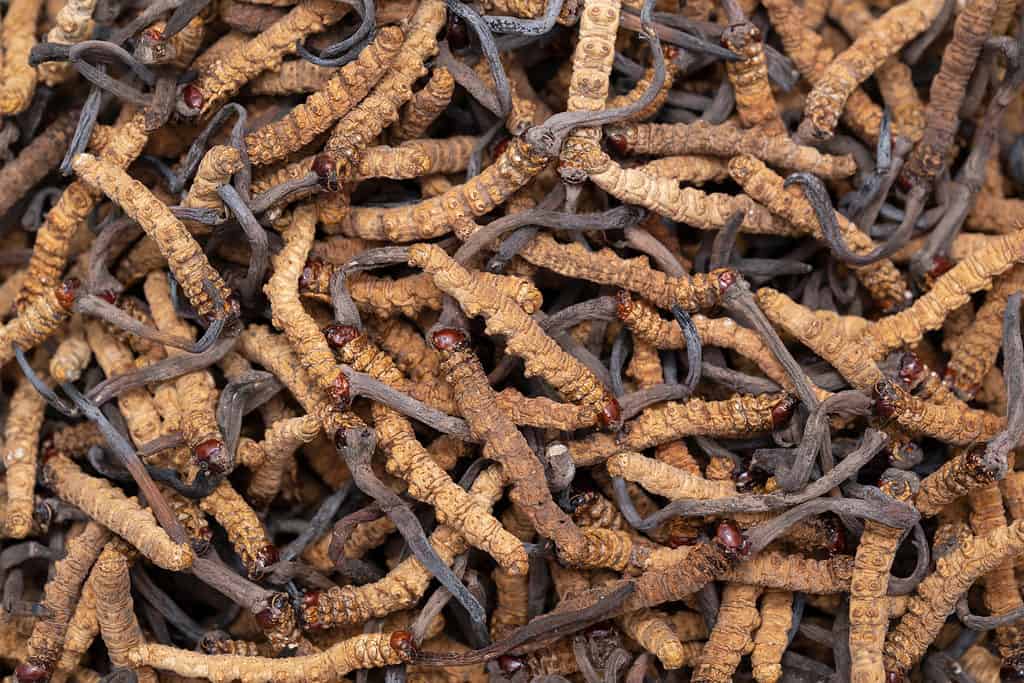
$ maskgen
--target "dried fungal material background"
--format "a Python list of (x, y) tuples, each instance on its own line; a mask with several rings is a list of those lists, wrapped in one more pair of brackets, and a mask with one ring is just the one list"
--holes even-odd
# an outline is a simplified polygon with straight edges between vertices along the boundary
[(333, 682), (414, 683), (1024, 682), (1024, 469), (1014, 459), (1024, 433), (1024, 21), (1012, 0), (5, 0), (0, 14), (0, 677), (12, 683)]

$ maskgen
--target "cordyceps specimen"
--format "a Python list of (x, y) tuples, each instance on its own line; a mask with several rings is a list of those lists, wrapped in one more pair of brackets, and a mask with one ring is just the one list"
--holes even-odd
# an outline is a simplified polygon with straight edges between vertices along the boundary
[(1024, 433), (1024, 342), (1020, 328), (1024, 265), (1024, 68), (1013, 0), (763, 0), (763, 11), (749, 2), (602, 0), (167, 0), (139, 2), (9, 0), (0, 17), (0, 570), (3, 580), (0, 659), (18, 683), (184, 679), (240, 682), (374, 680), (401, 683), (662, 683), (691, 680), (1024, 681), (1019, 562), (1024, 545), (1024, 463), (1014, 456)]

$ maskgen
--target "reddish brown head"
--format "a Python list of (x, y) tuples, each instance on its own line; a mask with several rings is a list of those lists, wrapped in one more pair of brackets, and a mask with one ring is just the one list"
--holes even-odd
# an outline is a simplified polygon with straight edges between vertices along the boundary
[(320, 279), (321, 272), (327, 266), (322, 260), (316, 259), (309, 259), (305, 265), (298, 281), (298, 287), (301, 292), (311, 290), (316, 282)]
[(611, 132), (605, 138), (609, 148), (619, 155), (627, 155), (631, 149), (625, 134), (618, 132)]
[(336, 165), (332, 156), (328, 154), (320, 154), (314, 160), (312, 169), (317, 175), (321, 187), (326, 191), (334, 192), (340, 189)]
[(730, 520), (723, 520), (718, 525), (716, 530), (715, 541), (724, 547), (728, 552), (742, 557), (749, 552), (749, 541), (743, 536), (742, 532), (737, 524)]
[(933, 280), (939, 277), (953, 268), (955, 264), (952, 260), (940, 255), (933, 257), (932, 266), (927, 273), (927, 277), (929, 280)]
[(763, 486), (767, 478), (763, 472), (748, 469), (738, 472), (734, 478), (735, 484), (737, 491), (744, 493), (750, 492), (758, 486)]
[(163, 41), (164, 37), (162, 31), (156, 28), (151, 27), (142, 32), (142, 37), (153, 42), (159, 42)]
[(492, 153), (492, 157), (497, 157), (501, 155), (505, 152), (508, 147), (511, 138), (504, 138), (498, 142), (493, 146)]
[(404, 659), (411, 660), (416, 650), (413, 636), (410, 632), (400, 630), (392, 633), (389, 639), (389, 643), (392, 649), (400, 655)]
[(498, 664), (501, 671), (507, 675), (511, 675), (521, 670), (524, 666), (523, 661), (519, 658), (509, 655), (504, 655), (498, 658)]
[(1020, 683), (1024, 682), (1024, 655), (1018, 654), (1012, 654), (1004, 660), (1000, 669), (1000, 673), (999, 680), (1004, 683)]
[(339, 372), (337, 376), (329, 388), (328, 393), (332, 401), (342, 410), (347, 409), (351, 402), (350, 384), (343, 372)]
[(81, 281), (77, 278), (68, 278), (59, 285), (56, 291), (56, 296), (59, 304), (67, 310), (71, 310), (81, 286)]
[(182, 101), (188, 109), (194, 112), (199, 112), (202, 108), (205, 102), (205, 94), (194, 84), (187, 84), (182, 91)]
[(469, 344), (467, 335), (463, 331), (453, 328), (442, 328), (433, 332), (431, 336), (431, 343), (438, 351), (445, 352), (453, 352), (463, 350), (467, 348)]
[(771, 410), (771, 414), (773, 429), (779, 429), (788, 424), (795, 411), (798, 401), (795, 397), (787, 394), (774, 405)]
[(354, 326), (337, 324), (332, 324), (327, 326), (323, 329), (323, 333), (329, 345), (334, 349), (341, 350), (361, 335), (360, 330)]
[(118, 300), (118, 293), (111, 289), (106, 289), (98, 293), (97, 296), (112, 305), (116, 305)]
[(48, 680), (50, 676), (50, 672), (45, 668), (29, 662), (23, 662), (16, 667), (15, 674), (15, 679), (20, 682), (25, 683), (38, 683)]
[(209, 439), (195, 446), (193, 453), (195, 459), (198, 465), (213, 475), (219, 475), (224, 473), (226, 469), (227, 451), (224, 443), (218, 439)]
[(721, 268), (711, 272), (711, 274), (715, 279), (716, 286), (720, 294), (724, 294), (729, 289), (738, 281), (738, 274), (732, 268)]
[(40, 448), (40, 460), (43, 464), (60, 452), (56, 448), (52, 439), (46, 439), (42, 444)]
[(845, 529), (839, 521), (829, 516), (825, 521), (827, 540), (826, 550), (830, 556), (840, 555), (845, 553), (848, 547), (846, 533)]
[(451, 49), (457, 51), (465, 48), (470, 45), (469, 31), (463, 19), (452, 12), (449, 12), (444, 35)]
[(618, 426), (621, 422), (621, 408), (619, 403), (613, 396), (608, 396), (608, 400), (603, 405), (597, 417), (599, 423), (603, 429), (612, 429)]
[(262, 577), (268, 568), (279, 560), (279, 550), (273, 545), (269, 544), (257, 551), (253, 559), (253, 563), (249, 570), (250, 576), (253, 580), (257, 580)]
[(887, 670), (885, 679), (886, 683), (905, 683), (906, 679), (905, 675), (901, 672)]
[(917, 355), (911, 351), (906, 351), (900, 358), (898, 371), (900, 379), (909, 387), (915, 386), (923, 377), (926, 368)]
[(876, 383), (873, 389), (874, 406), (873, 411), (876, 416), (883, 419), (890, 419), (896, 414), (899, 408), (898, 404), (900, 397), (899, 391), (894, 384), (889, 380), (884, 380)]
[(264, 609), (256, 613), (255, 617), (261, 628), (265, 631), (270, 631), (282, 623), (290, 609), (288, 595), (285, 593), (274, 593), (268, 601), (268, 606)]

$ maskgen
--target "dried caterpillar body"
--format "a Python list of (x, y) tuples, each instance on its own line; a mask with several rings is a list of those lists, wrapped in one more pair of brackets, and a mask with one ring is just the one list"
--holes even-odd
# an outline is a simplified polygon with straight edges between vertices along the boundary
[(945, 463), (936, 471), (922, 480), (919, 491), (915, 498), (915, 505), (923, 517), (933, 516), (939, 513), (945, 506), (973, 490), (984, 487), (996, 481), (1002, 473), (988, 464), (983, 458), (984, 450), (981, 446), (962, 450), (953, 458)]
[(441, 380), (438, 354), (430, 347), (418, 329), (398, 318), (375, 318), (368, 321), (368, 325), (378, 346), (391, 356), (400, 370), (412, 379), (415, 385), (428, 385), (431, 393), (426, 402), (450, 413), (456, 412), (451, 388)]
[(760, 615), (755, 604), (762, 590), (758, 587), (734, 583), (728, 583), (724, 589), (717, 621), (705, 644), (693, 673), (693, 681), (724, 683), (731, 680), (745, 650), (751, 645), (753, 632), (759, 625)]
[(985, 645), (972, 645), (958, 660), (964, 671), (979, 683), (1001, 683), (1000, 670), (1000, 661), (999, 657), (991, 653)]
[(1024, 521), (1016, 521), (1008, 526), (998, 528), (984, 536), (969, 536), (952, 551), (937, 560), (935, 570), (922, 581), (910, 602), (906, 613), (897, 626), (890, 630), (886, 640), (884, 652), (886, 671), (904, 672), (918, 661), (934, 638), (961, 595), (981, 576), (988, 573), (1005, 561), (1013, 559), (1024, 552)]
[(645, 457), (638, 453), (622, 452), (610, 457), (606, 464), (609, 474), (636, 482), (650, 492), (672, 500), (689, 499), (706, 499), (728, 497), (736, 494), (735, 486), (729, 481), (710, 481), (690, 474), (658, 460)]
[[(505, 119), (505, 129), (514, 136), (520, 135), (533, 125), (537, 117), (537, 109), (534, 102), (520, 95), (518, 84), (510, 80), (510, 109)], [(475, 72), (485, 86), (492, 91), (495, 89), (495, 83), (487, 61), (479, 61), (475, 67)], [(507, 70), (507, 60), (502, 59), (503, 67)]]
[(175, 544), (156, 523), (153, 515), (106, 481), (83, 474), (77, 466), (63, 455), (55, 454), (44, 463), (44, 473), (46, 484), (62, 499), (78, 507), (91, 517), (130, 543), (154, 564), (171, 571), (184, 571), (190, 567), (194, 556), (189, 546)]
[[(378, 581), (358, 587), (354, 586), (333, 587), (323, 592), (307, 593), (304, 604), (303, 617), (310, 628), (327, 628), (342, 624), (360, 624), (373, 617), (379, 617), (414, 606), (425, 592), (434, 576), (414, 557), (408, 557)], [(490, 467), (480, 474), (469, 490), (478, 507), (488, 510), (501, 497), (504, 483), (499, 467)], [(461, 532), (445, 524), (431, 534), (431, 542), (442, 561), (450, 564), (456, 555), (466, 550), (468, 546)]]
[(134, 669), (140, 683), (156, 683), (157, 677), (154, 671), (147, 667), (134, 667), (131, 658), (132, 651), (144, 644), (144, 637), (134, 612), (129, 573), (129, 567), (134, 551), (124, 545), (123, 541), (118, 540), (109, 542), (100, 555), (93, 570), (95, 575), (94, 586), (97, 615), (101, 633), (113, 666), (128, 666)]
[(182, 70), (186, 69), (193, 61), (203, 41), (206, 31), (206, 22), (202, 16), (196, 16), (169, 39), (165, 38), (164, 33), (166, 22), (158, 21), (142, 32), (136, 45), (135, 56), (145, 64), (167, 65)]
[(748, 21), (729, 26), (722, 35), (721, 41), (724, 46), (742, 56), (742, 60), (726, 62), (726, 73), (733, 87), (738, 117), (746, 128), (759, 128), (764, 136), (787, 136), (788, 132), (780, 116), (769, 82), (761, 34), (758, 28)]
[(88, 421), (63, 427), (52, 434), (48, 446), (44, 446), (44, 451), (51, 448), (72, 458), (83, 455), (91, 447), (95, 445), (104, 445), (106, 441), (93, 422)]
[(343, 427), (353, 423), (354, 416), (348, 413), (338, 411), (330, 398), (324, 393), (303, 368), (283, 335), (274, 335), (266, 325), (251, 325), (239, 336), (239, 350), (242, 355), (272, 372), (288, 389), (302, 407), (305, 412), (316, 416), (320, 421), (325, 434), (332, 434)]
[(709, 194), (690, 187), (680, 188), (679, 183), (667, 178), (648, 175), (639, 170), (622, 167), (595, 146), (587, 156), (586, 166), (589, 178), (599, 187), (624, 203), (641, 206), (663, 216), (706, 230), (721, 228), (735, 212), (740, 211), (744, 214), (742, 230), (756, 234), (793, 235), (793, 228), (745, 195)]
[(18, 669), (18, 680), (30, 680), (25, 674), (40, 670), (50, 675), (60, 658), (76, 604), (82, 604), (79, 595), (94, 563), (101, 553), (110, 537), (110, 533), (98, 523), (88, 523), (82, 533), (69, 542), (65, 557), (55, 564), (53, 577), (46, 583), (42, 604), (50, 611), (51, 616), (36, 622), (28, 641), (25, 661)]
[[(37, 232), (32, 254), (28, 267), (28, 274), (19, 297), (19, 310), (23, 308), (50, 288), (57, 285), (66, 266), (71, 246), (72, 237), (84, 222), (96, 205), (98, 194), (86, 183), (76, 180), (69, 184), (51, 209)], [(98, 125), (90, 141), (95, 145), (99, 137), (108, 137), (101, 146), (101, 157), (125, 168), (139, 156), (149, 136), (145, 128), (145, 117), (142, 111), (132, 113), (125, 107), (113, 129), (108, 131)]]
[[(497, 393), (496, 398), (498, 408), (510, 417), (515, 424), (544, 428), (567, 430), (581, 429), (593, 425), (593, 414), (589, 407), (555, 401), (542, 396), (536, 397), (527, 397), (510, 387)], [(435, 395), (429, 393), (424, 400), (429, 403)]]
[[(819, 240), (823, 239), (821, 227), (810, 204), (804, 196), (802, 190), (796, 187), (785, 188), (781, 177), (775, 174), (754, 157), (746, 155), (733, 157), (729, 164), (730, 175), (753, 199), (762, 203), (775, 213)], [(854, 269), (858, 278), (876, 301), (886, 308), (897, 306), (905, 301), (908, 287), (899, 271), (889, 259), (881, 259), (874, 263)], [(844, 239), (853, 251), (864, 254), (872, 250), (875, 245), (869, 237), (843, 216), (835, 212)]]
[(57, 331), (70, 315), (70, 311), (81, 284), (76, 278), (70, 278), (55, 288), (45, 290), (39, 297), (33, 297), (21, 311), (19, 315), (0, 327), (0, 366), (14, 358), (14, 344), (24, 351), (32, 349)]
[[(674, 80), (679, 70), (673, 59), (678, 55), (678, 50), (672, 46), (662, 47), (665, 57), (665, 80), (657, 94), (649, 104), (625, 120), (631, 122), (642, 122), (654, 117), (663, 107), (674, 84)], [(608, 98), (605, 109), (616, 109), (628, 106), (638, 101), (649, 88), (653, 82), (656, 71), (653, 67), (648, 67), (641, 78), (628, 93)]]
[(326, 0), (301, 0), (291, 11), (263, 32), (249, 40), (226, 48), (220, 57), (200, 70), (199, 77), (185, 88), (181, 95), (186, 113), (205, 117), (217, 109), (243, 85), (261, 72), (274, 69), (282, 62), (285, 55), (294, 52), (296, 43), (308, 35), (321, 31), (327, 26), (338, 21), (348, 12), (348, 8)]
[[(583, 0), (583, 9), (580, 16), (577, 40), (572, 59), (572, 69), (566, 104), (566, 111), (575, 112), (604, 110), (608, 98), (609, 82), (615, 51), (615, 43), (619, 24), (621, 0)], [(584, 155), (579, 152), (587, 147), (586, 143), (597, 143), (601, 138), (601, 128), (586, 128), (574, 130), (562, 148), (559, 160), (559, 171), (562, 177), (573, 182), (581, 182), (588, 170)]]
[(645, 650), (654, 654), (666, 669), (676, 669), (695, 664), (693, 649), (684, 645), (673, 631), (665, 613), (649, 609), (641, 609), (621, 617), (620, 622), (626, 634), (638, 642)]
[[(440, 522), (457, 529), (466, 536), (469, 543), (491, 554), (502, 567), (515, 574), (525, 574), (529, 562), (518, 540), (502, 528), (499, 522), (447, 475), (430, 457), (417, 438), (408, 419), (383, 405), (374, 402), (372, 409), (380, 447), (388, 454), (386, 465), (388, 472), (405, 480), (409, 484), (408, 495), (434, 505)], [(376, 348), (366, 336), (353, 327), (333, 325), (324, 332), (345, 364), (401, 391), (410, 385), (389, 356)]]
[(206, 637), (212, 634), (208, 634), (197, 644), (203, 653), (215, 655), (229, 655), (241, 657), (271, 657), (275, 654), (269, 644), (221, 637)]
[(76, 382), (90, 363), (92, 358), (91, 349), (85, 337), (83, 325), (80, 316), (73, 316), (68, 327), (68, 334), (60, 343), (54, 352), (49, 364), (50, 374), (57, 383)]
[[(778, 34), (786, 53), (793, 61), (796, 67), (812, 86), (817, 85), (823, 81), (827, 66), (833, 61), (834, 51), (825, 45), (821, 35), (809, 27), (804, 11), (792, 0), (768, 0), (764, 4), (773, 27)], [(843, 121), (863, 140), (874, 145), (878, 139), (882, 117), (882, 111), (861, 88), (856, 88), (849, 95), (845, 108), (841, 108)]]
[(809, 172), (824, 178), (850, 177), (856, 170), (856, 164), (850, 155), (835, 156), (823, 154), (813, 147), (798, 145), (785, 135), (766, 136), (760, 129), (744, 129), (732, 121), (716, 125), (701, 121), (689, 124), (663, 124), (653, 123), (611, 127), (608, 134), (609, 144), (621, 154), (661, 156), (697, 154), (728, 158), (740, 154), (749, 154), (771, 165), (795, 171)]
[(653, 386), (662, 382), (663, 370), (658, 350), (652, 345), (641, 340), (634, 340), (634, 346), (633, 353), (625, 370), (626, 376), (634, 380), (639, 388), (645, 388)]
[(359, 161), (358, 179), (381, 177), (396, 179), (409, 179), (438, 173), (445, 174), (460, 172), (465, 170), (477, 139), (471, 136), (458, 136), (453, 138), (437, 139), (410, 140), (396, 147), (372, 147), (366, 150)]
[(321, 90), (324, 86), (336, 74), (336, 68), (320, 66), (302, 59), (297, 59), (283, 62), (276, 71), (269, 71), (261, 74), (250, 82), (248, 89), (253, 95), (287, 95), (307, 93)]
[[(133, 179), (114, 163), (96, 158), (88, 154), (80, 154), (73, 163), (73, 168), (80, 178), (108, 196), (136, 221), (157, 244), (167, 260), (170, 268), (198, 314), (210, 318), (233, 314), (237, 305), (219, 274), (210, 264), (202, 250), (183, 225), (160, 200), (155, 197), (143, 184)], [(213, 301), (203, 288), (204, 281), (209, 281), (219, 292), (224, 302), (225, 309), (217, 310)]]
[(798, 591), (817, 594), (829, 594), (846, 592), (849, 588), (851, 578), (854, 568), (854, 558), (847, 555), (840, 555), (824, 560), (817, 560), (805, 558), (799, 555), (787, 555), (776, 552), (763, 552), (741, 563), (724, 575), (728, 580), (740, 583), (778, 589)]
[[(53, 26), (47, 34), (46, 41), (51, 43), (72, 44), (86, 40), (92, 33), (94, 26), (92, 15), (96, 5), (96, 0), (68, 0), (56, 15)], [(43, 62), (36, 67), (40, 81), (48, 86), (53, 87), (67, 81), (73, 72), (73, 68), (68, 62)]]
[[(243, 162), (239, 150), (233, 147), (222, 145), (215, 145), (208, 150), (201, 161), (187, 195), (181, 202), (182, 206), (193, 208), (208, 208), (216, 210), (219, 214), (224, 215), (225, 209), (222, 201), (217, 192), (218, 188), (228, 183), (233, 175), (243, 169)], [(201, 230), (206, 233), (208, 229), (204, 225)]]
[[(124, 392), (117, 398), (118, 406), (124, 417), (129, 434), (136, 445), (140, 445), (160, 436), (161, 417), (148, 390), (144, 387), (138, 387)], [(93, 350), (97, 363), (108, 377), (130, 372), (135, 369), (134, 359), (129, 349), (106, 330), (100, 321), (92, 319), (85, 321), (85, 330), (88, 343)]]
[(729, 268), (718, 268), (706, 274), (696, 273), (686, 278), (674, 278), (652, 268), (646, 255), (624, 259), (608, 248), (595, 252), (589, 251), (577, 243), (562, 244), (546, 233), (540, 233), (519, 254), (531, 264), (545, 268), (564, 276), (619, 287), (639, 294), (666, 310), (676, 304), (689, 312), (709, 309), (718, 305), (724, 293), (735, 282), (736, 274)]
[[(851, 680), (855, 683), (867, 683), (884, 679), (882, 651), (888, 626), (888, 612), (885, 599), (892, 564), (904, 530), (867, 519), (857, 550), (853, 575), (850, 582), (850, 626), (849, 639), (852, 662)], [(912, 494), (906, 482), (901, 486), (895, 482), (885, 481), (881, 487), (886, 494), (897, 500), (908, 500)]]
[(0, 80), (0, 114), (7, 116), (18, 114), (27, 109), (31, 102), (36, 87), (37, 75), (35, 67), (29, 64), (29, 55), (36, 42), (36, 27), (42, 5), (42, 0), (12, 0), (3, 19), (4, 52)]
[(942, 3), (935, 0), (928, 2), (899, 4), (879, 18), (857, 38), (853, 44), (826, 67), (821, 78), (807, 96), (804, 121), (800, 125), (799, 134), (805, 139), (827, 139), (832, 136), (842, 110), (851, 93), (882, 64), (918, 34), (931, 24), (942, 7)]
[(334, 187), (348, 178), (361, 151), (387, 127), (397, 120), (400, 107), (412, 97), (412, 83), (426, 73), (425, 61), (437, 53), (437, 35), (445, 21), (447, 13), (444, 4), (438, 0), (430, 0), (419, 5), (406, 33), (407, 38), (401, 49), (401, 57), (395, 60), (388, 73), (377, 85), (371, 93), (337, 123), (325, 147), (326, 186)]
[(554, 541), (560, 558), (571, 565), (586, 554), (587, 540), (568, 515), (557, 506), (548, 490), (535, 484), (544, 476), (543, 469), (526, 440), (511, 419), (498, 408), (494, 393), (479, 360), (469, 347), (468, 337), (460, 330), (448, 328), (434, 331), (430, 341), (441, 357), (440, 369), (453, 389), (456, 401), (473, 434), (483, 440), (485, 452), (501, 466), (504, 475), (511, 483), (510, 500), (531, 522), (539, 534)]
[(348, 559), (360, 559), (369, 551), (383, 544), (396, 530), (394, 523), (385, 516), (376, 520), (359, 524), (353, 529), (342, 550), (342, 556)]
[(291, 223), (284, 232), (285, 246), (273, 260), (274, 272), (263, 289), (271, 303), (272, 319), (275, 326), (283, 330), (304, 368), (336, 405), (338, 409), (345, 410), (350, 399), (348, 382), (337, 363), (319, 327), (303, 308), (298, 296), (298, 282), (314, 239), (316, 223), (316, 208), (309, 204), (304, 204), (294, 210)]
[(761, 600), (760, 625), (755, 635), (751, 660), (754, 678), (759, 683), (776, 683), (783, 674), (781, 662), (782, 656), (788, 645), (788, 633), (791, 627), (793, 614), (793, 593), (789, 591), (769, 590), (764, 592)]
[[(792, 389), (792, 381), (758, 334), (737, 324), (730, 318), (708, 318), (702, 315), (693, 315), (692, 320), (704, 345), (730, 348), (751, 361), (768, 377), (788, 390)], [(661, 317), (654, 308), (641, 299), (631, 297), (624, 291), (617, 294), (617, 316), (633, 333), (638, 339), (646, 342), (658, 349), (685, 349), (685, 342), (678, 325)]]
[(617, 402), (591, 371), (563, 350), (540, 329), (539, 325), (511, 300), (484, 289), (482, 283), (435, 245), (417, 244), (410, 248), (409, 263), (430, 273), (439, 288), (454, 298), (468, 315), (485, 317), (487, 334), (501, 334), (507, 337), (507, 351), (524, 359), (526, 376), (541, 376), (568, 400), (590, 406), (594, 411), (594, 418), (606, 427), (619, 422), (619, 408)]
[(391, 129), (390, 139), (394, 144), (422, 137), (430, 126), (447, 107), (454, 93), (455, 80), (449, 70), (444, 67), (436, 67), (432, 72), (430, 78), (421, 90), (415, 92), (410, 100), (404, 106), (400, 114), (398, 122)]
[(251, 578), (258, 579), (269, 565), (274, 564), (278, 558), (277, 550), (270, 542), (259, 518), (250, 506), (227, 481), (223, 481), (211, 494), (202, 499), (199, 504), (202, 510), (216, 519), (225, 530), (231, 543)]
[(787, 331), (803, 344), (828, 361), (856, 389), (867, 390), (885, 378), (874, 360), (879, 355), (874, 352), (869, 335), (862, 335), (859, 340), (863, 345), (850, 343), (849, 339), (842, 331), (842, 323), (836, 314), (826, 311), (813, 312), (791, 300), (788, 296), (770, 288), (762, 287), (756, 293), (758, 304), (772, 323)]
[[(1011, 612), (1023, 606), (1016, 581), (1013, 561), (1007, 561), (986, 575), (984, 581), (983, 600), (990, 615), (997, 616)], [(997, 483), (971, 492), (968, 497), (971, 510), (970, 519), (971, 527), (975, 535), (981, 536), (1006, 526), (1006, 518), (1001, 490)], [(1019, 625), (1011, 624), (995, 629), (995, 640), (1003, 661), (1015, 668), (1019, 668), (1024, 651), (1022, 647), (1022, 633)]]
[[(346, 276), (350, 294), (358, 306), (369, 308), (376, 313), (391, 311), (396, 308), (408, 315), (413, 315), (424, 308), (440, 310), (443, 294), (433, 283), (432, 278), (426, 274), (410, 276), (393, 280), (389, 278), (378, 278), (364, 273), (356, 273)], [(539, 310), (543, 302), (542, 295), (530, 279), (512, 275), (503, 275), (486, 272), (475, 272), (473, 276), (481, 280), (481, 285), (516, 301), (525, 312), (531, 314)], [(306, 264), (299, 279), (300, 294), (329, 302), (330, 292), (330, 280), (340, 267), (317, 260), (310, 260)]]
[[(787, 423), (795, 407), (795, 400), (787, 395), (767, 394), (762, 396), (736, 395), (724, 401), (709, 401), (694, 399), (684, 402), (668, 402), (645, 410), (635, 419), (627, 424), (625, 435), (619, 439), (619, 450), (641, 451), (649, 447), (676, 440), (685, 436), (702, 435), (722, 437), (770, 431), (779, 428)], [(657, 468), (667, 467), (662, 463), (650, 461), (651, 466)], [(625, 467), (627, 463), (641, 461), (623, 460), (620, 464)], [(723, 489), (715, 489), (722, 495), (726, 495)]]
[[(546, 7), (545, 3), (538, 0), (487, 0), (481, 4), (487, 14), (506, 15), (524, 18), (537, 18), (543, 15)], [(564, 4), (557, 20), (559, 24), (570, 26), (578, 21), (579, 4), (578, 0), (571, 0)]]
[(248, 496), (256, 507), (266, 507), (278, 493), (288, 464), (300, 445), (311, 442), (320, 432), (320, 423), (313, 415), (304, 416), (280, 420), (274, 423), (266, 430), (263, 441), (258, 445), (265, 457), (260, 467), (253, 472), (247, 491)]
[(979, 308), (972, 324), (961, 336), (952, 352), (945, 374), (946, 382), (951, 383), (958, 396), (968, 400), (976, 394), (985, 375), (995, 364), (1001, 342), (1001, 328), (1007, 300), (1010, 294), (1021, 289), (1024, 284), (1024, 265), (1016, 265), (1003, 275), (996, 279), (992, 288), (986, 296), (985, 303)]
[(417, 203), (409, 207), (387, 208), (354, 207), (340, 226), (328, 226), (328, 231), (337, 231), (349, 236), (397, 242), (410, 242), (447, 234), (454, 224), (461, 240), (469, 236), (457, 228), (465, 219), (485, 215), (506, 201), (544, 168), (550, 158), (536, 152), (521, 138), (513, 138), (498, 158), (478, 175), (463, 184), (455, 186), (443, 194)]
[(354, 669), (375, 668), (410, 662), (414, 652), (411, 633), (402, 631), (359, 635), (339, 642), (319, 653), (285, 659), (228, 655), (209, 655), (146, 642), (129, 653), (133, 666), (147, 666), (184, 676), (205, 679), (219, 683), (235, 680), (244, 683), (298, 683), (305, 681), (324, 683), (337, 680)]
[(868, 330), (878, 349), (876, 353), (878, 357), (903, 346), (915, 346), (926, 332), (941, 327), (947, 315), (967, 303), (974, 292), (989, 288), (993, 279), (1007, 270), (1020, 260), (1024, 241), (1024, 231), (1017, 231), (994, 239), (968, 255), (955, 266), (937, 278), (931, 288), (916, 300), (908, 309), (875, 320)]
[(95, 581), (91, 572), (81, 591), (80, 597), (68, 625), (61, 652), (50, 679), (55, 683), (64, 683), (72, 672), (78, 669), (80, 661), (93, 642), (100, 629), (96, 614), (95, 596), (93, 586)]
[(643, 172), (673, 179), (678, 182), (684, 182), (699, 186), (711, 182), (720, 182), (728, 178), (728, 167), (725, 161), (716, 157), (707, 155), (679, 155), (654, 159), (639, 167)]
[[(495, 585), (496, 603), (494, 610), (490, 616), (490, 632), (493, 639), (499, 639), (512, 630), (527, 623), (529, 618), (528, 609), (529, 580), (527, 576), (511, 574), (498, 566), (491, 575)], [(525, 543), (533, 540), (535, 534), (528, 519), (519, 519), (524, 517), (515, 506), (511, 506), (502, 515), (500, 520), (504, 527)]]
[[(884, 101), (891, 111), (894, 125), (902, 136), (915, 141), (921, 137), (925, 124), (925, 108), (912, 81), (910, 68), (897, 57), (891, 57), (879, 66), (874, 75)], [(874, 22), (875, 18), (864, 0), (845, 0), (841, 2), (834, 2), (828, 8), (828, 16), (838, 23), (846, 33), (855, 38)]]
[[(229, 471), (233, 466), (216, 418), (216, 409), (218, 394), (215, 381), (211, 373), (206, 369), (183, 374), (174, 380), (181, 414), (181, 431), (192, 453), (187, 476), (191, 481), (201, 470), (207, 470), (214, 475)], [(160, 330), (183, 338), (194, 339), (195, 335), (192, 327), (178, 318), (171, 299), (169, 285), (163, 271), (154, 271), (146, 278), (144, 289), (156, 325)], [(167, 348), (168, 356), (175, 357), (185, 354), (181, 349)]]
[(1005, 419), (994, 414), (953, 404), (939, 405), (923, 401), (909, 394), (892, 380), (885, 380), (876, 384), (874, 390), (875, 414), (886, 420), (892, 420), (907, 432), (933, 437), (954, 445), (968, 445), (989, 440), (1005, 428)]
[(25, 538), (30, 532), (33, 525), (34, 493), (36, 480), (39, 437), (46, 405), (45, 401), (26, 378), (22, 376), (11, 398), (2, 444), (3, 462), (6, 469), (6, 505), (4, 509), (3, 530), (4, 535), (13, 538)]
[(926, 125), (924, 134), (911, 153), (902, 172), (902, 176), (916, 186), (934, 181), (944, 167), (959, 124), (959, 110), (964, 99), (968, 84), (986, 39), (990, 35), (999, 3), (995, 0), (977, 0), (965, 4), (954, 25), (953, 37), (944, 50), (939, 72), (931, 82), (928, 105), (925, 111)]
[(247, 135), (245, 139), (248, 155), (254, 165), (265, 165), (283, 158), (312, 141), (366, 96), (399, 53), (404, 37), (402, 30), (394, 25), (381, 28), (374, 41), (361, 51), (357, 59), (345, 65), (320, 89), (309, 96), (305, 103), (294, 108), (285, 116)]
[(185, 530), (194, 546), (200, 548), (211, 542), (213, 533), (209, 526), (205, 515), (196, 502), (183, 496), (173, 489), (163, 486), (161, 492), (167, 500), (177, 519)]
[[(22, 148), (15, 159), (6, 163), (0, 171), (0, 214), (6, 213), (12, 206), (51, 171), (60, 162), (67, 144), (76, 126), (79, 110), (73, 109), (61, 114), (39, 135)], [(57, 64), (64, 64), (60, 62), (46, 62), (39, 67)]]

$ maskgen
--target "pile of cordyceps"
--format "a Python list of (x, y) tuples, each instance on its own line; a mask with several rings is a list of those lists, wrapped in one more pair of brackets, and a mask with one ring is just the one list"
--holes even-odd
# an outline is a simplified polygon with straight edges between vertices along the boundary
[(1024, 31), (1016, 0), (6, 0), (0, 45), (0, 451), (2, 459), (0, 655), (7, 682), (183, 681), (416, 683), (572, 683), (1024, 681), (1024, 609), (1017, 572), (1024, 560), (1024, 470), (1013, 459), (1024, 432), (1024, 197)]

